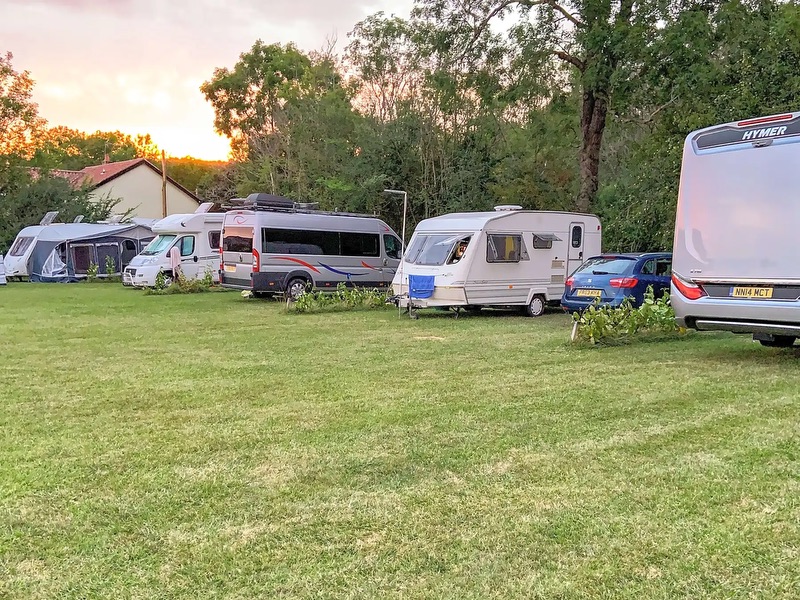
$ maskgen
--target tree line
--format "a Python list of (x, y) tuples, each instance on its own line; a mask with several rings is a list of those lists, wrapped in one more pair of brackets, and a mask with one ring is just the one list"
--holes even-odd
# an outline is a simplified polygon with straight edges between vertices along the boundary
[[(377, 213), (398, 229), (403, 210), (396, 197), (381, 193), (388, 188), (408, 191), (410, 224), (446, 212), (489, 209), (498, 204), (518, 204), (528, 209), (573, 210), (597, 213), (604, 223), (606, 249), (628, 251), (670, 249), (684, 137), (694, 129), (722, 122), (793, 110), (800, 90), (800, 8), (796, 2), (768, 0), (418, 0), (408, 20), (378, 12), (355, 25), (341, 55), (332, 46), (306, 53), (291, 44), (255, 42), (233, 66), (216, 68), (200, 89), (215, 111), (215, 128), (231, 140), (232, 160), (225, 165), (170, 164), (170, 175), (205, 199), (222, 202), (254, 192), (268, 192), (320, 203), (322, 208)], [(30, 76), (13, 71), (9, 54), (0, 63), (0, 152), (6, 167), (16, 160), (46, 169), (81, 167), (109, 153), (114, 161), (155, 151), (151, 139), (107, 132), (88, 135), (62, 128), (43, 128), (30, 101)], [(5, 168), (0, 190), (6, 213), (11, 190)], [(33, 182), (16, 182), (17, 191)]]
[(526, 208), (596, 212), (604, 221), (606, 248), (626, 251), (670, 249), (683, 141), (691, 130), (718, 123), (794, 109), (800, 86), (796, 65), (800, 56), (800, 10), (796, 3), (765, 0), (584, 0), (560, 3), (553, 0), (418, 0), (409, 20), (378, 13), (355, 25), (342, 57), (329, 50), (305, 53), (293, 46), (255, 42), (232, 67), (218, 67), (200, 89), (215, 110), (215, 128), (231, 139), (235, 160), (205, 192), (222, 199), (260, 190), (321, 203), (322, 207), (379, 213), (395, 226), (401, 219), (399, 201), (381, 193), (384, 188), (405, 189), (410, 196), (410, 222), (457, 210), (486, 210), (497, 204), (519, 204)]

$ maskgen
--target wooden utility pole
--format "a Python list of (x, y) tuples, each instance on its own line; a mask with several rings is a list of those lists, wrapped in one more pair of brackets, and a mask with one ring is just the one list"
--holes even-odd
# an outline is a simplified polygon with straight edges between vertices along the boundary
[(162, 217), (167, 217), (167, 184), (166, 163), (165, 152), (166, 151), (162, 150), (161, 155), (162, 177)]

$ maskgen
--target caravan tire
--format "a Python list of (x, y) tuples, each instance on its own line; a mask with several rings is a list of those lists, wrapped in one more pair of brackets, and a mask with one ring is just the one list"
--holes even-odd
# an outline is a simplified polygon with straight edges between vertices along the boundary
[(308, 290), (308, 281), (300, 277), (291, 279), (287, 285), (286, 292), (287, 300), (291, 302), (295, 301)]
[(529, 303), (526, 307), (526, 312), (528, 316), (533, 317), (538, 317), (542, 315), (545, 311), (546, 303), (544, 296), (540, 295), (534, 295)]

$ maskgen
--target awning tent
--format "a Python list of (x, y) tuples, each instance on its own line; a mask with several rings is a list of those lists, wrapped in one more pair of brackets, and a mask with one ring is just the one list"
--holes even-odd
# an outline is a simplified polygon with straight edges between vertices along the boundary
[[(69, 282), (85, 278), (90, 265), (97, 264), (100, 275), (119, 275), (124, 267), (154, 236), (148, 224), (138, 223), (114, 224), (89, 223), (68, 223), (45, 226), (37, 237), (29, 261), (28, 269), (30, 280), (36, 282)], [(114, 272), (110, 273), (105, 272), (108, 258), (114, 262)]]

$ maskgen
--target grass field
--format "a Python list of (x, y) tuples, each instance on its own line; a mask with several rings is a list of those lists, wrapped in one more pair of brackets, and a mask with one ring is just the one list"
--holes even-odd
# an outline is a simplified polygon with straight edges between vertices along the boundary
[(0, 597), (15, 598), (796, 598), (800, 596), (800, 360), (797, 351), (761, 348), (742, 335), (697, 335), (681, 340), (607, 348), (569, 347), (569, 317), (554, 312), (538, 319), (495, 314), (457, 319), (423, 311), (420, 320), (398, 319), (396, 311), (295, 315), (276, 303), (243, 300), (237, 293), (153, 297), (112, 285), (15, 285), (0, 288)]

